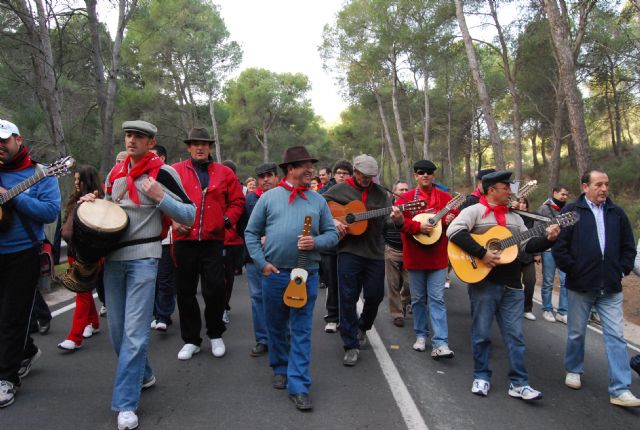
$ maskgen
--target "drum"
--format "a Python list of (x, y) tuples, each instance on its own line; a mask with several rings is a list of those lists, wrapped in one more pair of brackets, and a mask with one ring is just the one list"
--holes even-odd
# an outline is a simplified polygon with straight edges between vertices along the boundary
[(115, 203), (102, 199), (98, 199), (93, 202), (87, 202), (80, 204), (77, 208), (74, 220), (73, 244), (77, 255), (80, 260), (86, 263), (96, 262), (114, 249), (127, 230), (130, 221), (125, 211)]

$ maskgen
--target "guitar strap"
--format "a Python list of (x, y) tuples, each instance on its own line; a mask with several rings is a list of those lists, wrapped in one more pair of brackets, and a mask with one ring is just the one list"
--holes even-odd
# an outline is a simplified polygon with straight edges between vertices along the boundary
[(544, 216), (524, 211), (522, 211), (514, 209), (510, 209), (510, 212), (512, 212), (522, 216), (526, 217), (540, 221), (547, 222), (551, 221), (551, 218)]

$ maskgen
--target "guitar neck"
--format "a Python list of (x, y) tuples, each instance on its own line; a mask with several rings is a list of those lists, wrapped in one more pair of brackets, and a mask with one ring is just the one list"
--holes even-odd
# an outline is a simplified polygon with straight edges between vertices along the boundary
[(4, 193), (0, 195), (0, 206), (6, 203), (38, 182), (46, 177), (45, 172), (41, 170), (37, 170), (35, 174), (27, 179), (21, 182)]
[(308, 251), (298, 250), (298, 255), (297, 259), (296, 268), (306, 269), (307, 264), (308, 260)]
[[(377, 209), (355, 214), (353, 214), (355, 218), (355, 222), (362, 221), (370, 219), (387, 215), (392, 212), (392, 207), (387, 207), (385, 208)], [(410, 206), (410, 204), (405, 204), (397, 206), (400, 211), (405, 211), (406, 206)]]
[(533, 237), (540, 236), (545, 232), (547, 227), (552, 224), (549, 222), (544, 222), (524, 232), (517, 233), (510, 237), (502, 240), (499, 242), (500, 246), (500, 249), (505, 249), (515, 245), (517, 245), (523, 241)]

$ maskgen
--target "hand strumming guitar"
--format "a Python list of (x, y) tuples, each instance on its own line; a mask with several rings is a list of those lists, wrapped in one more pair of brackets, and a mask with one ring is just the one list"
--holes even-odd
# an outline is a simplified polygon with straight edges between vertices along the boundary
[(345, 236), (347, 233), (347, 225), (336, 219), (333, 220), (336, 229), (338, 233), (341, 238)]
[(421, 222), (420, 225), (420, 232), (424, 234), (430, 234), (434, 229), (434, 225), (428, 222)]
[(483, 263), (492, 268), (496, 266), (499, 263), (500, 259), (500, 255), (498, 251), (489, 249), (486, 253), (482, 260)]
[(561, 230), (559, 225), (557, 224), (553, 224), (546, 228), (547, 236), (548, 241), (554, 242), (557, 238)]

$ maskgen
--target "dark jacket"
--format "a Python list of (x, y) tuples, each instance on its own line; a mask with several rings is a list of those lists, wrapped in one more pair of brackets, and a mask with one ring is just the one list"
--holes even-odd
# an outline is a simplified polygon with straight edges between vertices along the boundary
[(604, 293), (616, 293), (622, 291), (621, 278), (632, 270), (636, 253), (634, 237), (630, 223), (624, 211), (608, 198), (605, 203), (604, 221), (605, 225), (605, 251), (603, 257), (600, 249), (595, 218), (582, 193), (576, 202), (568, 204), (563, 208), (562, 214), (573, 210), (579, 213), (580, 219), (578, 223), (572, 226), (563, 228), (557, 240), (551, 249), (558, 268), (566, 273), (566, 287), (571, 290), (584, 292), (591, 291), (600, 291)]

